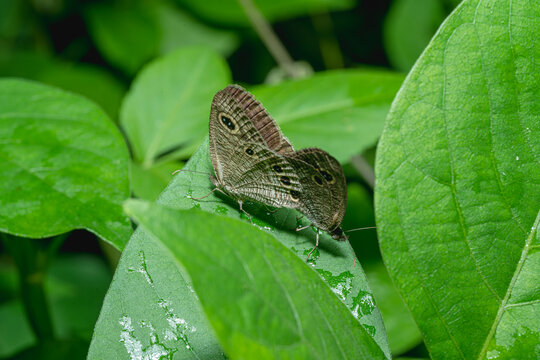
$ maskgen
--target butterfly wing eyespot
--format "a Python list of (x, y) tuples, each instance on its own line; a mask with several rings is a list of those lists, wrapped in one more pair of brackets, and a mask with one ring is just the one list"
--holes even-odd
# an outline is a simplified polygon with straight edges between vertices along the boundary
[(244, 150), (247, 155), (251, 156), (255, 155), (255, 153), (253, 149), (251, 147), (247, 146)]
[(312, 177), (313, 181), (317, 183), (320, 186), (324, 185), (323, 184), (323, 180), (320, 176), (316, 175), (313, 175)]
[(281, 183), (286, 186), (289, 186), (291, 183), (290, 178), (287, 176), (281, 176), (280, 179)]
[(278, 165), (275, 165), (271, 168), (277, 173), (282, 173), (283, 171), (282, 167)]
[(294, 202), (298, 202), (300, 197), (300, 193), (298, 191), (291, 189), (289, 193), (290, 193), (290, 197)]
[(320, 169), (319, 171), (320, 173), (328, 183), (328, 184), (332, 184), (335, 183), (335, 180), (333, 176), (325, 170), (324, 169)]
[(236, 133), (239, 131), (239, 127), (236, 121), (233, 117), (228, 115), (223, 112), (222, 112), (218, 114), (218, 121), (228, 132), (232, 133)]

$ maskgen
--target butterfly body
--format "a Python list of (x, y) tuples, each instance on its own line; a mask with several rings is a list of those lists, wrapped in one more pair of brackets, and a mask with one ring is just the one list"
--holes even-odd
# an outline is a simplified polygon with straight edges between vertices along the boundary
[(239, 202), (241, 209), (243, 201), (250, 200), (274, 207), (284, 207), (296, 209), (305, 215), (317, 228), (329, 232), (334, 239), (346, 239), (340, 226), (345, 213), (346, 197), (346, 186), (342, 168), (334, 158), (322, 150), (315, 148), (304, 149), (296, 151), (264, 108), (253, 96), (239, 86), (231, 85), (217, 93), (212, 103), (209, 126), (210, 153), (215, 175), (210, 178), (216, 187)]

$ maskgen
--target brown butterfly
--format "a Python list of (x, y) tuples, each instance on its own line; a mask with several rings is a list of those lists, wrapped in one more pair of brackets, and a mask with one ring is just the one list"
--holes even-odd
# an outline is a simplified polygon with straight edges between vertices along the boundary
[[(284, 207), (296, 209), (306, 216), (312, 223), (308, 226), (312, 225), (331, 234), (334, 239), (347, 240), (340, 226), (345, 213), (347, 195), (345, 178), (341, 167), (337, 160), (323, 150), (312, 148), (295, 151), (276, 123), (261, 104), (248, 92), (238, 85), (230, 85), (216, 94), (212, 103), (209, 126), (209, 138), (211, 159), (215, 174), (211, 179), (216, 188), (238, 201), (241, 210), (244, 201), (251, 200), (275, 207)], [(318, 245), (319, 232), (317, 230), (317, 239), (315, 249)]]

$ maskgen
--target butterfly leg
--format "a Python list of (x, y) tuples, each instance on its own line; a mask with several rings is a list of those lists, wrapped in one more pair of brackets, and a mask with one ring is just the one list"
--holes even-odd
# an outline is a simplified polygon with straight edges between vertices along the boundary
[(315, 249), (317, 249), (319, 242), (319, 235), (320, 231), (321, 230), (317, 229), (316, 236), (316, 243), (314, 248), (309, 252), (307, 257), (306, 259), (306, 263), (308, 262), (311, 255)]
[(297, 228), (296, 227), (296, 231), (301, 231), (306, 229), (312, 226), (314, 224), (310, 223), (312, 224), (309, 224), (305, 226)]
[(267, 206), (265, 205), (267, 204), (263, 204), (267, 211), (271, 213), (274, 213), (278, 211), (279, 209), (277, 208), (273, 210), (272, 210)]
[(253, 223), (251, 215), (244, 210), (242, 204), (243, 206), (243, 202), (242, 200), (238, 200), (240, 210), (248, 217), (252, 225), (254, 225), (254, 223)]
[(196, 200), (201, 200), (207, 197), (213, 193), (215, 191), (220, 189), (216, 187), (207, 194), (203, 196), (198, 198), (194, 197), (191, 197), (191, 199)]

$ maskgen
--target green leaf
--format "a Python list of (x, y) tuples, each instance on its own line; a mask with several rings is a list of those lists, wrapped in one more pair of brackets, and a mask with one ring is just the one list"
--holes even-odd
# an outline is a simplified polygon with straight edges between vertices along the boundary
[(173, 177), (173, 172), (183, 167), (183, 163), (177, 162), (168, 162), (156, 164), (149, 168), (145, 168), (135, 162), (132, 162), (131, 169), (131, 182), (133, 194), (139, 198), (149, 200), (155, 200), (171, 180)]
[(61, 339), (76, 338), (90, 341), (93, 329), (106, 292), (111, 280), (111, 273), (106, 264), (97, 256), (85, 254), (72, 254), (68, 256), (58, 257), (54, 259), (48, 271), (45, 286), (48, 302), (56, 336)]
[(131, 234), (130, 220), (122, 213), (121, 203), (129, 196), (128, 169), (129, 154), (121, 135), (102, 110), (87, 100), (58, 89), (32, 82), (12, 79), (2, 79), (0, 83), (0, 171), (2, 180), (0, 187), (0, 230), (15, 235), (33, 238), (49, 237), (78, 228), (85, 228), (121, 249)]
[[(346, 231), (359, 228), (375, 226), (375, 220), (372, 197), (362, 186), (357, 183), (350, 183), (347, 188), (347, 204), (346, 213), (342, 223), (342, 228)], [(364, 229), (346, 233), (352, 246), (356, 250), (358, 258), (362, 263), (380, 260), (380, 255), (376, 229)]]
[(382, 261), (370, 263), (364, 266), (370, 285), (373, 290), (375, 299), (381, 312), (387, 333), (390, 347), (393, 355), (399, 355), (411, 349), (422, 341), (421, 335), (409, 311), (403, 302), (392, 282)]
[[(317, 356), (324, 358), (356, 358), (385, 359), (384, 354), (367, 331), (323, 282), (319, 276), (290, 251), (271, 236), (245, 223), (226, 217), (216, 216), (196, 209), (187, 211), (177, 210), (146, 202), (131, 200), (125, 204), (126, 212), (152, 234), (158, 238), (184, 267), (189, 274), (206, 314), (227, 354), (233, 358), (304, 358)], [(200, 241), (207, 238), (213, 241)]]
[(116, 120), (122, 99), (126, 88), (115, 78), (111, 74), (100, 68), (95, 66), (84, 64), (55, 63), (54, 66), (45, 69), (36, 80), (51, 85), (80, 94), (94, 101), (103, 108), (112, 119)]
[[(54, 259), (47, 273), (45, 289), (56, 336), (62, 339), (77, 338), (87, 341), (91, 339), (92, 330), (98, 315), (102, 301), (111, 279), (110, 270), (102, 260), (97, 257), (83, 254), (73, 254), (68, 257), (60, 257)], [(2, 335), (0, 339), (0, 357), (6, 357), (36, 344), (37, 340), (29, 323), (21, 299), (14, 299), (0, 304), (0, 331)], [(9, 277), (16, 275), (16, 268), (4, 266), (0, 275), (0, 282), (4, 282)]]
[(6, 358), (24, 349), (36, 344), (37, 340), (33, 332), (27, 317), (23, 306), (21, 300), (11, 300), (0, 304), (0, 317), (3, 321), (0, 321), (0, 331), (2, 335), (0, 338), (0, 358)]
[(164, 54), (177, 48), (184, 46), (204, 46), (212, 49), (224, 56), (229, 56), (238, 46), (240, 42), (237, 34), (233, 32), (210, 27), (197, 21), (185, 12), (181, 11), (167, 3), (155, 2), (155, 12), (162, 32), (160, 53)]
[(449, 17), (410, 73), (394, 103), (379, 145), (377, 163), (376, 212), (382, 252), (390, 274), (422, 331), (427, 346), (433, 358), (540, 358), (540, 294), (538, 290), (540, 261), (538, 235), (540, 187), (540, 90), (540, 73), (536, 70), (540, 56), (540, 8), (535, 0), (466, 0)]
[(144, 63), (148, 61), (158, 53), (160, 38), (160, 30), (154, 15), (147, 7), (139, 3), (124, 3), (126, 4), (117, 3), (113, 5), (106, 3), (92, 3), (85, 11), (86, 22), (91, 35), (103, 56), (113, 65), (121, 69), (126, 73), (130, 75), (134, 74)]
[(120, 104), (122, 98), (125, 90), (123, 85), (114, 77), (109, 73), (103, 69), (92, 65), (79, 63), (76, 64), (58, 60), (38, 53), (32, 53), (19, 52), (0, 55), (0, 75), (10, 77), (23, 77), (29, 79), (38, 81), (80, 94), (85, 96), (99, 104), (114, 119), (116, 119)]
[[(354, 6), (354, 1), (350, 0), (254, 0), (254, 4), (261, 12), (267, 20), (273, 22), (277, 20), (283, 20), (319, 12), (325, 12), (331, 10), (343, 10), (348, 9)], [(243, 9), (237, 0), (209, 0), (205, 1), (191, 0), (175, 0), (179, 3), (187, 7), (200, 16), (208, 19), (213, 22), (222, 23), (232, 25), (248, 25), (249, 21)]]
[(315, 74), (312, 78), (288, 82), (273, 86), (262, 86), (252, 89), (253, 94), (260, 100), (280, 126), (285, 136), (290, 139), (295, 148), (318, 147), (327, 151), (342, 162), (348, 161), (351, 156), (358, 153), (375, 144), (381, 134), (386, 116), (391, 102), (403, 80), (402, 75), (390, 72), (369, 70), (343, 70), (339, 71), (329, 71)]
[(53, 340), (45, 339), (33, 346), (12, 357), (11, 360), (29, 360), (40, 359), (45, 360), (68, 359), (85, 359), (88, 347), (88, 343), (77, 339), (69, 340), (58, 339)]
[(195, 45), (207, 47), (227, 56), (237, 47), (239, 43), (237, 35), (230, 31), (220, 30), (209, 27), (197, 21), (185, 13), (165, 2), (159, 1), (139, 2), (125, 4), (92, 4), (86, 11), (87, 22), (92, 36), (100, 52), (114, 65), (122, 69), (129, 74), (133, 74), (145, 63), (157, 55), (165, 54), (180, 47)]
[(210, 49), (194, 47), (180, 49), (154, 61), (139, 73), (125, 99), (121, 111), (121, 122), (131, 145), (135, 160), (147, 167), (151, 166), (160, 154), (173, 151), (178, 148), (194, 150), (200, 143), (208, 131), (208, 123), (211, 101), (216, 92), (225, 87), (230, 82), (230, 72), (224, 59)]
[(408, 71), (415, 62), (434, 34), (436, 30), (444, 19), (445, 15), (443, 5), (440, 0), (395, 0), (392, 4), (385, 20), (383, 29), (385, 49), (392, 65), (396, 68), (403, 71)]
[[(180, 271), (170, 254), (161, 247), (156, 245), (156, 240), (138, 229), (123, 252), (117, 272), (107, 296), (95, 331), (89, 358), (103, 358), (110, 350), (119, 356), (126, 353), (125, 345), (118, 341), (125, 328), (126, 320), (124, 316), (129, 318), (134, 329), (131, 338), (150, 351), (152, 334), (162, 339), (172, 331), (181, 336), (181, 342), (172, 340), (162, 341), (156, 349), (164, 352), (177, 351), (185, 356), (191, 352), (200, 358), (218, 357), (222, 351), (200, 308), (199, 302), (191, 290), (191, 284)], [(336, 293), (370, 333), (380, 348), (389, 358), (389, 351), (382, 321), (373, 300), (366, 278), (360, 266), (354, 266), (350, 251), (346, 243), (335, 241), (325, 234), (321, 238), (321, 244), (310, 264), (323, 276), (332, 289)], [(208, 212), (243, 220), (249, 224), (249, 220), (239, 210), (237, 205), (229, 199), (212, 194), (198, 202), (192, 198), (206, 195), (213, 188), (207, 174), (212, 168), (207, 147), (209, 141), (205, 141), (187, 164), (185, 169), (204, 172), (202, 173), (182, 172), (176, 176), (157, 201), (162, 204), (181, 209), (199, 208)], [(295, 232), (295, 228), (303, 223), (296, 221), (297, 212), (284, 209), (271, 213), (262, 206), (254, 204), (246, 204), (245, 208), (253, 217), (256, 227), (268, 231), (304, 261), (315, 240), (315, 233), (310, 230)], [(171, 328), (169, 319), (183, 319), (183, 325)], [(213, 226), (206, 225), (198, 229), (202, 232)], [(152, 324), (153, 332), (141, 324)], [(219, 227), (225, 234), (226, 228)], [(197, 331), (190, 331), (194, 326)]]

